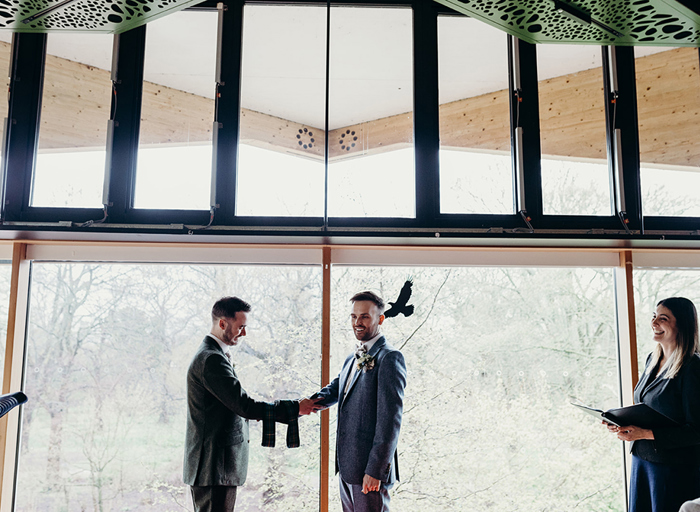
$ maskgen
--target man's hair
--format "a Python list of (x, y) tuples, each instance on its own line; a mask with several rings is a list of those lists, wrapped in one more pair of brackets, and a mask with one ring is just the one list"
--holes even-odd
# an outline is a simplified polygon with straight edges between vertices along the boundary
[(368, 301), (373, 303), (377, 306), (380, 315), (384, 313), (385, 305), (384, 301), (377, 295), (371, 291), (364, 291), (355, 294), (349, 301), (353, 303), (360, 301)]
[(216, 322), (219, 318), (235, 318), (237, 312), (251, 312), (251, 305), (237, 297), (224, 297), (220, 299), (213, 305), (211, 314), (212, 316), (212, 322)]

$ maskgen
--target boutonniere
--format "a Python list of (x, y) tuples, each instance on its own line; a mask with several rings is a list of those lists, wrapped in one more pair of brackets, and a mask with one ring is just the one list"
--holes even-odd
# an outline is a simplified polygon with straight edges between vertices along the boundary
[(374, 368), (375, 362), (375, 358), (367, 353), (364, 353), (360, 355), (356, 355), (356, 362), (357, 370), (365, 372), (370, 371)]

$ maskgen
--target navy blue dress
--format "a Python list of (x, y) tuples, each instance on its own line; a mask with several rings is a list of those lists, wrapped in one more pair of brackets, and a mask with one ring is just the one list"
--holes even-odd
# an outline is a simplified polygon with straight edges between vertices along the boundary
[[(685, 501), (700, 497), (700, 358), (697, 354), (684, 364), (676, 377), (672, 379), (665, 378), (666, 372), (655, 368), (650, 372), (645, 371), (634, 391), (635, 403), (644, 403), (679, 423), (679, 427), (653, 429), (655, 440), (640, 440), (632, 443), (632, 469), (630, 487), (630, 512), (677, 512)], [(650, 356), (647, 360), (648, 368)]]

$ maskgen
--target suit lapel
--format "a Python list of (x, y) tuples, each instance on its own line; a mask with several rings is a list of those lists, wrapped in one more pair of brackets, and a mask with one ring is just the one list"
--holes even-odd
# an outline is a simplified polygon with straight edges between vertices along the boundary
[(209, 349), (218, 351), (222, 353), (223, 355), (223, 352), (221, 348), (215, 339), (208, 335), (204, 338), (204, 342)]
[(347, 367), (342, 369), (342, 373), (340, 381), (339, 408), (344, 404), (346, 395), (345, 390), (347, 382), (350, 377), (355, 361), (354, 356), (349, 360), (349, 364), (347, 364)]
[(646, 387), (642, 389), (642, 392), (640, 396), (644, 396), (663, 381), (666, 373), (665, 369), (655, 377), (653, 381), (645, 383)]
[(386, 340), (382, 335), (375, 343), (372, 347), (369, 352), (369, 355), (374, 356), (383, 348), (386, 343)]
[[(357, 370), (352, 373), (352, 380), (348, 388), (346, 395), (346, 397), (350, 394), (362, 371), (361, 370)], [(356, 361), (353, 357), (351, 368), (355, 366), (356, 365)]]
[(664, 378), (666, 373), (667, 368), (664, 368), (657, 373), (656, 377), (652, 381), (650, 374), (645, 372), (640, 383), (641, 386), (640, 391), (640, 398), (642, 398), (651, 390), (660, 384)]
[(236, 375), (233, 363), (230, 357), (227, 357), (225, 353), (221, 347), (215, 339), (208, 335), (204, 338), (204, 342), (209, 349), (217, 351), (222, 354), (227, 361), (230, 365), (234, 375)]
[[(383, 336), (376, 341), (370, 350), (368, 355), (375, 357), (378, 353), (384, 346), (387, 342)], [(363, 370), (359, 370), (354, 372), (352, 381), (349, 387), (345, 396), (349, 395), (353, 389)], [(350, 366), (350, 372), (356, 363), (353, 356), (352, 363)], [(343, 399), (343, 404), (345, 401)]]

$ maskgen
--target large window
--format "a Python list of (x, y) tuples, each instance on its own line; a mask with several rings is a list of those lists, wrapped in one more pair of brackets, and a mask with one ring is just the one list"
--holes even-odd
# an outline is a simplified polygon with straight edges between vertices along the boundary
[[(354, 339), (349, 324), (349, 298), (357, 291), (370, 289), (393, 301), (407, 276), (412, 276), (415, 313), (407, 319), (401, 316), (385, 320), (384, 331), (389, 341), (405, 353), (408, 372), (403, 423), (399, 444), (401, 481), (393, 489), (394, 507), (402, 511), (449, 510), (484, 511), (494, 509), (621, 511), (624, 501), (621, 445), (601, 425), (568, 404), (573, 398), (604, 408), (620, 406), (612, 270), (605, 269), (426, 268), (334, 267), (332, 306), (332, 376), (336, 375), (346, 355), (354, 349)], [(331, 489), (338, 485), (333, 477)]]
[(635, 67), (636, 73), (643, 214), (647, 215), (664, 216), (700, 216), (700, 157), (700, 138), (695, 127), (700, 111), (700, 73), (698, 69), (698, 50), (691, 48), (635, 48)]
[(212, 132), (213, 128), (216, 56), (217, 12), (178, 12), (148, 23), (146, 47), (140, 135), (134, 204), (138, 208), (179, 209), (194, 209), (209, 210), (212, 166)]
[(330, 217), (415, 217), (415, 177), (413, 147), (413, 119), (412, 10), (404, 8), (390, 9), (333, 7), (331, 11), (330, 45), (329, 152), (329, 187), (328, 208)]
[(543, 213), (551, 215), (611, 215), (612, 211), (606, 148), (606, 136), (601, 48), (596, 46), (548, 45), (538, 45), (538, 66), (542, 159), (542, 181)]
[(101, 207), (105, 167), (107, 131), (112, 93), (110, 75), (113, 37), (105, 34), (55, 34), (48, 34), (46, 62), (37, 158), (34, 170), (31, 205), (41, 207)]
[[(512, 214), (514, 206), (513, 195), (509, 110), (507, 36), (502, 32), (475, 19), (463, 17), (439, 17), (438, 22), (439, 37), (440, 151), (440, 212), (445, 213), (471, 213)], [(483, 47), (491, 48), (491, 52), (482, 52)]]
[[(33, 265), (31, 308), (27, 339), (26, 392), (30, 399), (24, 408), (16, 502), (18, 511), (67, 510), (189, 510), (189, 493), (181, 481), (185, 425), (185, 376), (190, 361), (205, 334), (210, 331), (210, 307), (221, 295), (238, 294), (253, 305), (248, 336), (234, 351), (235, 367), (248, 393), (260, 400), (301, 397), (319, 389), (321, 268), (315, 267), (71, 264), (38, 263)], [(261, 427), (251, 422), (251, 456), (248, 483), (238, 499), (237, 510), (318, 510), (319, 418), (315, 416), (300, 421), (302, 448), (286, 449), (282, 440), (274, 450), (260, 447)]]
[[(238, 169), (237, 214), (264, 216), (324, 216), (326, 57), (326, 8), (316, 7), (262, 6), (250, 5), (245, 8), (243, 46), (241, 140)], [(412, 104), (411, 9), (332, 8), (331, 12), (328, 156), (328, 215), (338, 217), (414, 217), (415, 209)]]
[(700, 272), (696, 270), (664, 269), (639, 269), (634, 272), (636, 322), (639, 372), (643, 371), (646, 359), (656, 345), (652, 338), (650, 322), (653, 314), (659, 301), (668, 297), (681, 296), (689, 299), (694, 302), (696, 308), (700, 308)]
[(236, 214), (241, 215), (270, 216), (324, 216), (325, 84), (326, 9), (322, 7), (305, 7), (246, 5), (244, 12), (243, 56), (241, 87), (241, 131), (237, 178)]
[[(321, 330), (323, 283), (319, 248), (177, 248), (177, 252), (151, 247), (67, 247), (29, 244), (27, 255), (32, 262), (27, 333), (23, 373), (29, 402), (23, 406), (17, 473), (16, 510), (99, 510), (133, 509), (172, 510), (190, 507), (189, 494), (181, 479), (185, 421), (185, 375), (191, 358), (210, 327), (210, 304), (223, 295), (237, 294), (253, 304), (248, 335), (234, 351), (236, 370), (249, 394), (264, 401), (307, 396), (319, 388), (321, 361), (329, 359), (332, 379), (356, 344), (349, 324), (350, 296), (367, 288), (393, 302), (407, 279), (412, 279), (414, 314), (385, 320), (382, 332), (405, 355), (408, 371), (403, 423), (399, 442), (400, 480), (392, 489), (394, 507), (403, 511), (527, 509), (624, 511), (624, 447), (597, 422), (569, 405), (573, 399), (603, 409), (620, 406), (620, 370), (618, 356), (614, 270), (617, 254), (542, 252), (484, 254), (478, 251), (332, 249), (330, 275), (330, 352), (322, 353)], [(278, 426), (278, 447), (260, 448), (261, 426), (251, 421), (250, 477), (237, 498), (240, 510), (319, 510), (320, 485), (329, 486), (329, 510), (339, 509), (336, 477), (333, 468), (337, 410), (330, 409), (330, 479), (321, 483), (320, 414), (300, 419), (302, 448), (284, 448), (284, 426)], [(640, 366), (653, 345), (648, 336), (648, 318), (657, 300), (680, 294), (699, 302), (700, 280), (687, 254), (635, 253), (634, 280)], [(97, 263), (108, 255), (133, 263)], [(209, 263), (178, 263), (178, 258)], [(247, 264), (223, 263), (227, 260), (252, 262)]]

